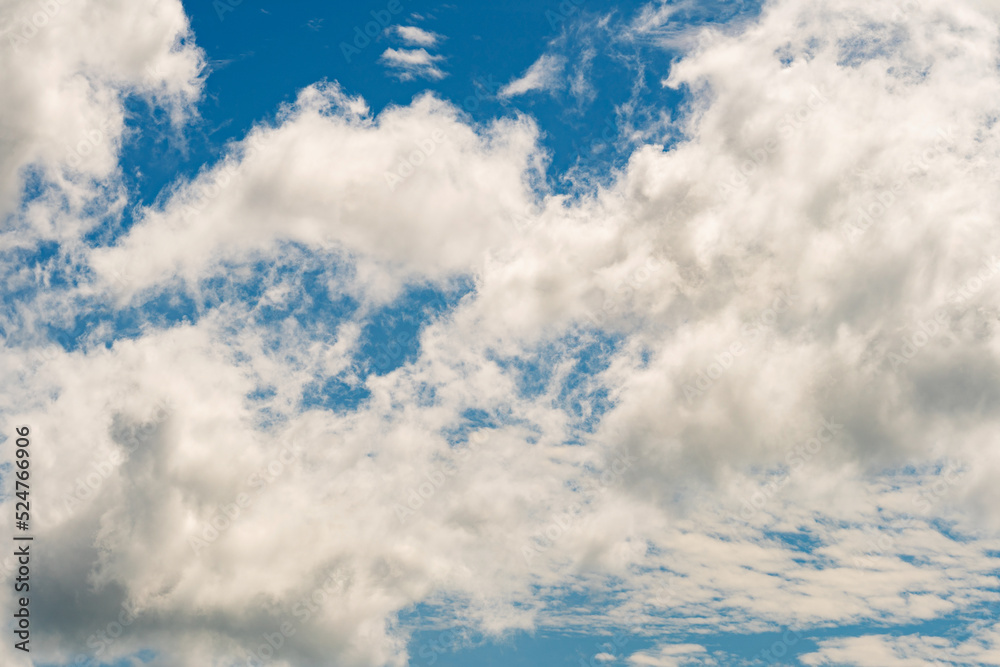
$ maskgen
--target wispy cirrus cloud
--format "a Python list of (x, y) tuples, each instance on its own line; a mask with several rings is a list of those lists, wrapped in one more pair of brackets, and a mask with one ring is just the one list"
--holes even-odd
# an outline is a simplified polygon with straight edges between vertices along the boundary
[(533, 91), (549, 91), (564, 87), (562, 77), (565, 64), (565, 60), (562, 56), (551, 54), (545, 54), (535, 61), (522, 76), (510, 82), (500, 90), (499, 95), (506, 98), (517, 96)]
[(425, 48), (413, 49), (402, 49), (388, 48), (380, 57), (380, 61), (391, 71), (394, 76), (401, 80), (411, 80), (417, 78), (424, 78), (432, 80), (438, 80), (445, 77), (446, 73), (439, 68), (437, 64), (444, 61), (444, 56), (429, 53)]

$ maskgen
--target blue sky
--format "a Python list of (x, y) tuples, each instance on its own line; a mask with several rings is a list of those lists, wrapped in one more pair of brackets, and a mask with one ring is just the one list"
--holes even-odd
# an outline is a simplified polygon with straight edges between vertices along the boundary
[[(1000, 146), (995, 117), (999, 14), (969, 2), (663, 2), (363, 3), (118, 0), (5, 0), (0, 82), (0, 226), (3, 445), (14, 424), (30, 424), (35, 436), (38, 556), (33, 655), (0, 647), (3, 664), (119, 666), (260, 665), (502, 665), (1000, 665), (996, 433), (1000, 379), (995, 281), (1000, 265), (991, 180)], [(4, 507), (12, 511), (11, 465), (0, 468)]]
[[(387, 7), (315, 2), (265, 3), (248, 0), (235, 5), (224, 0), (220, 3), (184, 3), (198, 44), (205, 49), (209, 72), (199, 120), (186, 137), (185, 150), (169, 141), (170, 133), (147, 130), (123, 155), (123, 162), (145, 175), (135, 184), (144, 202), (152, 201), (178, 173), (191, 175), (220, 152), (228, 141), (239, 140), (253, 124), (273, 119), (280, 104), (293, 102), (298, 90), (319, 80), (337, 80), (350, 94), (362, 94), (375, 113), (389, 105), (406, 105), (417, 95), (429, 90), (450, 101), (479, 124), (504, 114), (527, 113), (539, 120), (544, 133), (542, 144), (550, 151), (552, 185), (566, 189), (559, 177), (589, 149), (600, 172), (628, 156), (627, 146), (608, 145), (607, 136), (618, 140), (620, 117), (615, 108), (635, 96), (639, 107), (677, 114), (684, 102), (684, 92), (662, 88), (660, 81), (680, 54), (644, 43), (617, 43), (613, 35), (580, 29), (580, 25), (609, 15), (611, 21), (622, 22), (632, 19), (645, 3), (635, 2), (606, 7), (586, 3), (468, 3), (464, 5), (400, 2), (401, 12), (391, 15), (393, 26), (401, 21), (444, 36), (437, 50), (445, 59), (446, 78), (436, 81), (418, 77), (408, 81), (389, 76), (379, 57), (386, 48), (400, 47), (401, 39), (381, 33), (356, 53), (341, 46), (360, 43), (354, 28), (364, 28)], [(566, 90), (553, 95), (537, 94), (514, 100), (497, 100), (498, 89), (527, 70), (553, 41), (562, 41), (561, 49), (573, 58), (586, 48), (594, 48), (594, 99), (578, 101)], [(758, 9), (757, 3), (739, 2), (691, 8), (676, 19), (680, 27), (751, 17)]]

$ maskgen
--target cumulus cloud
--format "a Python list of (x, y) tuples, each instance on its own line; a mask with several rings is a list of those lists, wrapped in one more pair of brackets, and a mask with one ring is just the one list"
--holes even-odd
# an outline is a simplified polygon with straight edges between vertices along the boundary
[(396, 34), (409, 45), (413, 46), (428, 47), (435, 46), (440, 39), (440, 35), (430, 31), (426, 31), (416, 26), (410, 26), (396, 25), (395, 30)]
[[(42, 5), (30, 0), (9, 0), (4, 3), (4, 15), (10, 19), (1, 39), (4, 67), (0, 68), (0, 83), (5, 99), (0, 117), (0, 214), (9, 230), (28, 168), (37, 172), (46, 183), (54, 183), (76, 212), (94, 195), (94, 181), (104, 181), (118, 169), (117, 157), (124, 125), (124, 97), (138, 94), (168, 109), (175, 123), (182, 123), (201, 93), (202, 52), (192, 42), (188, 21), (180, 2), (104, 2), (57, 0)], [(72, 238), (78, 229), (63, 230), (63, 226), (76, 227), (80, 224), (62, 213), (59, 206), (42, 198), (20, 216), (19, 234)], [(8, 236), (6, 244), (17, 242)]]
[[(631, 665), (713, 664), (703, 644), (664, 638), (708, 631), (767, 632), (874, 623), (912, 624), (970, 612), (997, 600), (998, 341), (996, 194), (997, 11), (976, 3), (925, 0), (898, 8), (862, 2), (779, 0), (739, 31), (702, 30), (662, 81), (691, 95), (676, 144), (641, 146), (607, 185), (568, 193), (549, 190), (535, 122), (519, 116), (472, 127), (455, 107), (429, 94), (377, 114), (333, 83), (314, 84), (192, 179), (178, 181), (114, 243), (77, 252), (77, 283), (18, 298), (3, 323), (13, 334), (0, 355), (3, 375), (19, 381), (0, 392), (6, 422), (30, 423), (46, 452), (35, 458), (40, 556), (40, 660), (70, 662), (79, 652), (109, 662), (151, 649), (157, 666), (245, 661), (278, 632), (277, 664), (404, 665), (411, 632), (401, 613), (421, 603), (430, 617), (494, 637), (513, 630), (629, 628), (656, 648), (628, 653)], [(61, 143), (92, 121), (120, 122), (120, 96), (134, 89), (154, 95), (182, 116), (199, 93), (200, 52), (176, 37), (187, 33), (179, 3), (160, 2), (148, 16), (125, 2), (25, 44), (57, 60), (53, 39), (77, 31), (107, 47), (94, 66), (111, 73), (79, 84), (86, 123), (60, 107), (47, 110), (57, 129), (25, 126), (45, 98), (26, 75), (7, 73), (21, 93), (3, 121), (27, 138), (7, 153), (5, 205), (16, 210), (23, 164), (61, 173)], [(976, 640), (880, 635), (821, 641), (807, 664), (932, 664), (934, 660), (992, 661), (996, 629), (980, 628)], [(49, 342), (47, 326), (82, 311), (137, 312), (161, 302), (192, 304), (190, 317), (165, 325), (149, 318), (127, 336), (96, 326), (75, 346)], [(390, 321), (399, 303), (414, 311), (413, 330), (367, 346), (376, 316)], [(150, 51), (96, 38), (130, 20), (149, 21)], [(386, 63), (413, 75), (435, 69), (440, 56), (389, 49)], [(539, 61), (504, 94), (548, 88), (558, 64)], [(113, 185), (117, 166), (113, 140), (106, 139), (87, 178)], [(607, 591), (603, 606), (565, 608), (558, 600), (569, 589)], [(51, 285), (57, 266), (12, 270), (12, 285)], [(411, 295), (416, 289), (450, 301), (434, 310)], [(51, 176), (61, 192), (73, 193), (72, 178)], [(145, 81), (149, 62), (172, 74)], [(99, 637), (114, 622), (121, 635)]]
[(302, 90), (295, 104), (284, 110), (280, 126), (256, 128), (244, 141), (234, 146), (231, 155), (192, 183), (180, 186), (162, 206), (145, 210), (133, 231), (114, 247), (98, 250), (92, 255), (93, 267), (112, 284), (114, 274), (128, 275), (128, 289), (139, 290), (179, 274), (194, 283), (220, 269), (224, 260), (243, 260), (255, 253), (267, 253), (280, 241), (304, 243), (319, 249), (336, 249), (381, 266), (382, 276), (440, 279), (466, 271), (480, 262), (485, 250), (510, 235), (512, 216), (531, 202), (531, 172), (540, 168), (534, 123), (524, 118), (498, 121), (481, 135), (460, 121), (458, 109), (426, 95), (407, 107), (393, 107), (373, 119), (362, 99), (346, 97), (337, 85), (319, 85)]

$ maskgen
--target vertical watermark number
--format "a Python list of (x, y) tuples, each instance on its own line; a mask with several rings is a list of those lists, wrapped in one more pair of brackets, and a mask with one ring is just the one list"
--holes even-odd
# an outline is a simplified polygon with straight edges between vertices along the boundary
[(14, 636), (21, 641), (15, 641), (14, 646), (18, 650), (29, 652), (30, 631), (29, 593), (30, 567), (30, 542), (34, 538), (27, 535), (30, 525), (30, 472), (29, 427), (23, 426), (15, 428), (16, 436), (15, 464), (17, 469), (15, 473), (15, 527), (21, 534), (15, 533), (13, 538), (18, 567), (14, 585), (14, 592), (23, 596), (17, 598), (17, 610), (13, 615), (16, 622), (13, 628)]

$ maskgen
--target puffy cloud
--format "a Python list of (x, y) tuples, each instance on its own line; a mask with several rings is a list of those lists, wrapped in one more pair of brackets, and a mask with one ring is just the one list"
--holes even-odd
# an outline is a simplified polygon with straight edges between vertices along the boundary
[[(4, 0), (4, 15), (10, 19), (3, 33), (0, 81), (5, 101), (0, 116), (0, 216), (7, 220), (14, 213), (28, 172), (57, 187), (53, 202), (39, 201), (23, 214), (19, 234), (37, 234), (51, 238), (73, 238), (80, 223), (59, 211), (63, 200), (78, 213), (83, 203), (95, 197), (94, 182), (103, 182), (118, 171), (118, 153), (124, 129), (124, 97), (138, 94), (168, 109), (175, 123), (182, 123), (201, 93), (202, 51), (193, 45), (186, 15), (178, 1), (57, 0), (41, 3), (30, 0)], [(9, 236), (4, 244), (18, 243)], [(114, 201), (118, 193), (105, 194)]]
[(433, 32), (427, 31), (415, 26), (408, 26), (396, 25), (395, 30), (396, 34), (408, 44), (415, 46), (428, 47), (435, 46), (441, 36)]
[(259, 126), (222, 161), (190, 183), (180, 184), (162, 207), (144, 210), (135, 228), (115, 246), (93, 253), (93, 266), (104, 276), (125, 275), (132, 291), (178, 275), (195, 282), (220, 270), (224, 261), (244, 261), (255, 253), (269, 253), (281, 242), (298, 242), (320, 250), (337, 250), (359, 259), (360, 264), (377, 262), (372, 281), (391, 274), (400, 278), (441, 280), (479, 265), (485, 250), (511, 234), (513, 214), (526, 208), (533, 197), (530, 186), (540, 165), (535, 126), (527, 119), (500, 120), (480, 133), (459, 120), (459, 110), (428, 95), (408, 106), (389, 108), (373, 119), (361, 99), (346, 97), (337, 85), (317, 85), (303, 90), (296, 103), (285, 110), (278, 127)]
[[(707, 31), (696, 54), (679, 62), (665, 83), (701, 91), (688, 125), (689, 138), (666, 152), (650, 147), (636, 152), (617, 188), (634, 221), (634, 233), (647, 232), (652, 250), (681, 277), (666, 291), (655, 281), (629, 299), (649, 298), (635, 311), (651, 321), (644, 335), (653, 353), (646, 368), (623, 367), (616, 412), (632, 431), (678, 438), (722, 461), (760, 460), (761, 449), (792, 421), (819, 420), (821, 412), (847, 421), (846, 455), (873, 467), (942, 451), (935, 443), (947, 438), (952, 450), (987, 461), (995, 455), (981, 444), (982, 427), (992, 418), (975, 406), (992, 401), (988, 385), (995, 368), (995, 346), (966, 330), (969, 303), (949, 302), (947, 295), (974, 276), (997, 250), (987, 207), (971, 194), (984, 188), (969, 141), (987, 111), (976, 91), (996, 84), (986, 54), (996, 42), (992, 28), (977, 31), (983, 47), (952, 49), (950, 40), (915, 29), (923, 13), (893, 19), (891, 10), (875, 12), (872, 22), (893, 22), (915, 37), (857, 62), (858, 29), (851, 12), (821, 11), (806, 16), (794, 2), (767, 6), (759, 24), (732, 38)], [(962, 392), (948, 368), (961, 368), (972, 353), (983, 376)], [(618, 318), (628, 305), (605, 293), (608, 318)], [(995, 310), (992, 297), (980, 292), (973, 298), (988, 312)], [(926, 63), (920, 78), (906, 74), (914, 58)], [(955, 401), (932, 388), (951, 385), (960, 393)], [(964, 10), (957, 10), (953, 25), (973, 26)], [(737, 71), (748, 66), (756, 73), (752, 87)], [(976, 413), (974, 420), (954, 420), (954, 409)], [(939, 311), (948, 325), (940, 328), (932, 320)], [(967, 98), (963, 106), (952, 106), (952, 95)], [(665, 458), (659, 476), (673, 464)]]
[[(894, 9), (862, 2), (772, 2), (742, 31), (704, 30), (663, 81), (691, 94), (676, 144), (640, 147), (609, 185), (563, 195), (546, 190), (537, 127), (524, 117), (474, 127), (454, 107), (429, 95), (377, 114), (333, 84), (316, 84), (192, 180), (178, 182), (113, 245), (88, 252), (81, 286), (21, 306), (24, 327), (38, 332), (59, 308), (141, 308), (163, 297), (195, 301), (192, 321), (143, 328), (129, 338), (97, 330), (74, 351), (7, 347), (0, 362), (21, 387), (0, 392), (0, 410), (34, 427), (47, 452), (32, 460), (40, 480), (38, 532), (47, 547), (38, 571), (53, 587), (38, 602), (49, 631), (45, 660), (68, 660), (92, 640), (106, 660), (152, 648), (160, 665), (186, 665), (272, 653), (276, 664), (405, 664), (409, 627), (399, 613), (421, 603), (429, 615), (496, 636), (513, 629), (625, 627), (657, 639), (656, 648), (629, 654), (634, 665), (716, 660), (693, 641), (664, 643), (674, 633), (914, 623), (980, 608), (996, 599), (996, 323), (994, 198), (997, 13), (974, 3), (925, 1)], [(451, 307), (421, 315), (414, 334), (385, 342), (401, 363), (374, 374), (359, 361), (375, 313), (423, 307), (404, 296), (414, 285), (458, 295)], [(811, 664), (863, 662), (866, 648), (918, 664), (952, 648), (928, 638), (824, 639)], [(610, 580), (622, 594), (591, 610), (559, 606), (565, 589), (607, 591)], [(360, 305), (329, 316), (316, 304), (348, 296)], [(364, 394), (353, 402), (308, 398), (339, 388)], [(960, 648), (970, 661), (990, 658), (986, 640)], [(125, 627), (119, 638), (95, 635), (111, 622)], [(196, 94), (177, 83), (175, 100)]]

